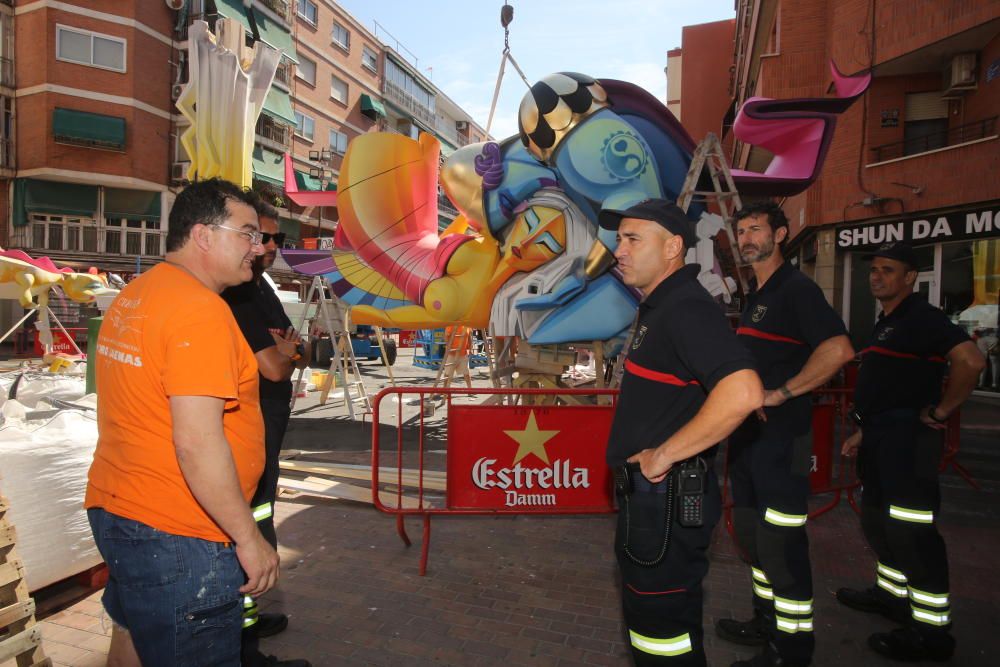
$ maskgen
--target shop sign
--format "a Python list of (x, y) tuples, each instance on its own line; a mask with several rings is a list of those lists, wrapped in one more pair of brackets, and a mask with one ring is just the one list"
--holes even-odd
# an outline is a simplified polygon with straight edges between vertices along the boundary
[(1000, 236), (1000, 207), (986, 208), (960, 211), (934, 216), (914, 216), (901, 220), (889, 220), (855, 225), (836, 229), (837, 247), (841, 249), (856, 249), (874, 246), (889, 242), (900, 241), (910, 242), (915, 245), (922, 245), (950, 241)]
[(613, 406), (463, 406), (452, 404), (449, 408), (448, 431), (447, 496), (448, 509), (486, 509), (501, 512), (526, 513), (535, 512), (598, 511), (612, 509), (611, 474), (604, 458), (613, 412)]

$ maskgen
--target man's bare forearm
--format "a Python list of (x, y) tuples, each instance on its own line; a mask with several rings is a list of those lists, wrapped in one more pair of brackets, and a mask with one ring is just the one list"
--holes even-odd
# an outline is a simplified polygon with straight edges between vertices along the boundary
[(237, 543), (251, 539), (258, 530), (247, 502), (243, 496), (234, 462), (222, 425), (222, 411), (225, 403), (220, 399), (200, 397), (171, 397), (171, 409), (174, 426), (174, 443), (180, 469), (194, 497), (221, 529)]
[(701, 409), (692, 419), (656, 449), (657, 458), (668, 467), (708, 449), (726, 437), (755, 410), (762, 404), (763, 390), (758, 375), (753, 370), (741, 370), (724, 377), (709, 394)]
[(948, 381), (941, 399), (938, 404), (937, 411), (940, 417), (949, 415), (964, 402), (975, 388), (980, 374), (985, 366), (985, 358), (972, 341), (958, 344), (949, 354), (948, 358), (950, 365)]
[(854, 357), (854, 351), (849, 340), (846, 335), (839, 335), (826, 340), (816, 347), (799, 373), (787, 380), (784, 387), (794, 396), (799, 396), (807, 393), (828, 382), (838, 370)]

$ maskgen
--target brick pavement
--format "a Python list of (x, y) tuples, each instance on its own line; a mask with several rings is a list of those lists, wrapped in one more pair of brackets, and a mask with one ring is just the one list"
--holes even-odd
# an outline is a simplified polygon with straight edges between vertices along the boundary
[[(262, 600), (264, 610), (283, 610), (291, 617), (288, 631), (262, 642), (263, 650), (284, 657), (306, 657), (316, 665), (548, 665), (627, 665), (611, 546), (613, 517), (440, 517), (433, 519), (428, 575), (419, 577), (420, 521), (409, 519), (406, 526), (414, 545), (406, 549), (396, 534), (394, 519), (361, 504), (302, 497), (278, 502), (277, 512), (283, 567), (281, 586)], [(952, 472), (942, 477), (945, 507), (940, 521), (950, 552), (957, 655), (950, 664), (973, 667), (992, 665), (1000, 591), (995, 555), (1000, 549), (1000, 458), (992, 431), (976, 430), (963, 433), (963, 460), (979, 475), (984, 490), (974, 491)], [(848, 611), (836, 603), (832, 593), (841, 585), (865, 587), (871, 583), (872, 559), (864, 544), (856, 517), (845, 502), (809, 524), (815, 580), (817, 647), (816, 666), (887, 664), (864, 646), (867, 633), (891, 628), (889, 621)], [(753, 652), (716, 639), (710, 628), (713, 618), (749, 615), (749, 576), (721, 525), (716, 534), (706, 586), (706, 642), (710, 665), (726, 665)], [(103, 665), (108, 634), (96, 594), (42, 621), (45, 648), (58, 665)], [(347, 463), (365, 462), (368, 433), (344, 419), (337, 408), (316, 408), (310, 399), (299, 405), (285, 447), (324, 451), (310, 457)], [(977, 418), (996, 419), (995, 404), (976, 412)], [(429, 461), (443, 467), (443, 455), (429, 454)], [(405, 361), (395, 369), (405, 375)]]

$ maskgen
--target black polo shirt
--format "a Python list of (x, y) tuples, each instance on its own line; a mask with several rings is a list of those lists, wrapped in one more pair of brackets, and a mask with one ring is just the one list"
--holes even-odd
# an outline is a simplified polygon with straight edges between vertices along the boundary
[(870, 342), (860, 353), (862, 359), (855, 392), (855, 408), (863, 415), (874, 415), (891, 410), (906, 409), (919, 410), (928, 405), (939, 401), (943, 379), (947, 366), (947, 354), (957, 345), (970, 340), (965, 331), (951, 322), (941, 310), (929, 304), (921, 294), (910, 294), (889, 315), (879, 314)]
[[(800, 372), (815, 348), (828, 339), (847, 333), (842, 319), (829, 304), (819, 287), (803, 273), (785, 261), (759, 290), (753, 282), (736, 333), (752, 354), (765, 389), (776, 389)], [(809, 394), (804, 394), (773, 408), (766, 408), (768, 429), (779, 429), (797, 435), (808, 431), (811, 423), (811, 402)]]
[[(283, 334), (292, 325), (274, 291), (266, 279), (262, 278), (258, 281), (252, 280), (237, 286), (225, 289), (221, 296), (229, 304), (237, 323), (254, 354), (275, 345), (271, 332)], [(260, 398), (289, 401), (292, 393), (292, 381), (274, 382), (260, 376)]]
[(609, 464), (615, 467), (640, 450), (659, 446), (695, 416), (708, 394), (720, 380), (737, 371), (753, 368), (753, 360), (734, 335), (720, 307), (696, 279), (701, 269), (697, 264), (686, 266), (662, 281), (640, 305), (636, 332), (627, 355), (619, 400), (611, 429), (606, 457)]

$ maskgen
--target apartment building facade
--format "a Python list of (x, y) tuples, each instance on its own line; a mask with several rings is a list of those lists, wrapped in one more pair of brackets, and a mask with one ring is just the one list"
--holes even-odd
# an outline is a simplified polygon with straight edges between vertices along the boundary
[[(378, 130), (411, 132), (411, 126), (436, 134), (445, 154), (486, 134), (469, 116), (399, 57), (388, 73), (408, 68), (426, 94), (423, 108), (387, 77), (387, 46), (332, 0), (252, 0), (249, 15), (242, 0), (190, 0), (172, 5), (161, 0), (31, 1), (0, 0), (0, 242), (83, 270), (92, 265), (131, 275), (162, 259), (167, 215), (174, 193), (183, 186), (190, 161), (178, 139), (186, 124), (173, 105), (187, 80), (186, 29), (196, 19), (213, 25), (224, 17), (243, 25), (249, 40), (255, 37), (285, 53), (256, 127), (253, 165), (254, 187), (279, 207), (287, 246), (302, 246), (309, 238), (332, 237), (338, 215), (335, 207), (301, 209), (284, 197), (284, 154), (291, 154), (299, 189), (335, 189), (346, 145), (359, 134)], [(386, 93), (398, 104), (386, 104)]]
[(134, 271), (145, 259), (162, 257), (165, 229), (160, 223), (171, 200), (168, 188), (171, 150), (173, 23), (165, 4), (156, 0), (100, 1), (78, 4), (41, 2), (0, 4), (4, 54), (2, 77), (3, 136), (0, 145), (3, 246), (23, 248), (34, 254), (46, 254), (63, 264), (85, 270), (90, 264), (117, 271)]
[[(897, 0), (739, 0), (737, 7), (731, 93), (735, 109), (750, 96), (781, 98), (832, 96), (830, 60), (846, 75), (869, 71), (874, 75), (868, 93), (841, 116), (820, 177), (807, 191), (782, 202), (791, 223), (790, 256), (802, 269), (811, 274), (847, 322), (856, 345), (865, 341), (877, 314), (877, 306), (868, 289), (866, 252), (888, 240), (906, 240), (915, 244), (920, 262), (917, 288), (989, 350), (997, 342), (997, 302), (1000, 289), (1000, 182), (994, 177), (1000, 162), (997, 110), (1000, 106), (1000, 3), (969, 0), (908, 1)], [(772, 157), (764, 151), (736, 142), (732, 145), (733, 166), (762, 172)], [(985, 391), (1000, 387), (999, 356), (981, 382)]]
[(730, 95), (732, 56), (731, 46), (734, 42), (735, 18), (714, 22), (682, 27), (681, 47), (673, 48), (667, 52), (667, 65), (665, 70), (667, 78), (667, 107), (682, 124), (695, 142), (699, 142), (710, 132), (722, 137), (723, 133), (723, 121), (732, 103)]

